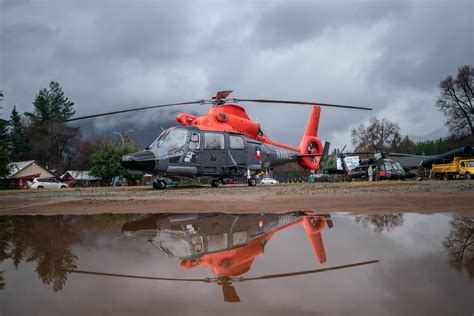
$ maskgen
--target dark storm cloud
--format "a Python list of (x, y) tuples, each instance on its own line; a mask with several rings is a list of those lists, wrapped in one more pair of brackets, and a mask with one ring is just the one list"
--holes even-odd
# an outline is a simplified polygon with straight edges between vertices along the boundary
[[(427, 134), (439, 128), (445, 119), (434, 107), (438, 82), (456, 70), (459, 65), (473, 62), (473, 1), (338, 1), (334, 2), (310, 1), (201, 1), (72, 1), (2, 1), (0, 13), (0, 86), (5, 95), (3, 116), (8, 116), (14, 104), (22, 111), (30, 111), (35, 94), (52, 80), (59, 81), (68, 97), (73, 101), (78, 115), (156, 104), (205, 98), (222, 89), (233, 89), (238, 97), (280, 98), (372, 106), (377, 110), (372, 113), (324, 109), (322, 115), (321, 136), (339, 145), (349, 142), (349, 129), (372, 115), (385, 116), (401, 124), (402, 132), (408, 134)], [(248, 104), (247, 108), (252, 117), (259, 120), (267, 134), (279, 141), (297, 144), (311, 109)], [(160, 124), (155, 119), (167, 115), (155, 115), (145, 112), (125, 117), (137, 125), (149, 125), (158, 129)], [(93, 121), (96, 129), (116, 128), (123, 118), (108, 118)], [(205, 112), (205, 107), (184, 107), (176, 110)]]
[(338, 29), (350, 27), (366, 27), (374, 24), (384, 19), (406, 14), (408, 8), (408, 4), (402, 1), (396, 2), (384, 1), (350, 2), (337, 1), (333, 2), (307, 1), (293, 1), (289, 2), (279, 2), (264, 12), (258, 22), (255, 29), (255, 42), (266, 48), (272, 49), (276, 47), (285, 47), (289, 45), (300, 43), (304, 41), (313, 39), (328, 29)]
[(392, 26), (390, 34), (380, 39), (378, 44), (383, 54), (374, 65), (372, 71), (374, 77), (383, 80), (389, 85), (397, 86), (414, 87), (422, 89), (431, 89), (447, 76), (455, 73), (458, 67), (465, 64), (472, 64), (474, 60), (474, 18), (472, 14), (474, 10), (474, 1), (458, 1), (435, 2), (423, 1), (413, 4), (408, 16), (400, 18), (397, 24)]

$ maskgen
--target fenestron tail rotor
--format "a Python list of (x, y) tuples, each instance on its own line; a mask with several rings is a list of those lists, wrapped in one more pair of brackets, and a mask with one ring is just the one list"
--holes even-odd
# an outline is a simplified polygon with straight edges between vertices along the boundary
[(222, 285), (223, 289), (224, 300), (227, 302), (240, 302), (240, 299), (235, 289), (231, 284), (238, 282), (243, 282), (261, 280), (265, 280), (289, 277), (296, 276), (305, 275), (344, 269), (371, 264), (379, 262), (379, 260), (370, 260), (372, 261), (367, 261), (348, 264), (325, 268), (277, 274), (273, 274), (247, 278), (243, 277), (224, 277), (200, 279), (173, 278), (161, 277), (156, 277), (135, 275), (99, 272), (82, 270), (69, 269), (64, 271), (72, 273), (87, 275), (124, 278), (160, 281), (169, 281), (192, 282), (215, 283)]

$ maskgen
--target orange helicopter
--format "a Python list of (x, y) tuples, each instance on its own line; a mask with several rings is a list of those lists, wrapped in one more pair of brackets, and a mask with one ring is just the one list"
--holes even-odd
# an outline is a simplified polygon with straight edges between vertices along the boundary
[(123, 234), (128, 237), (145, 239), (171, 257), (180, 260), (182, 269), (191, 269), (201, 266), (209, 269), (218, 277), (201, 279), (189, 279), (141, 276), (79, 270), (68, 270), (68, 272), (101, 276), (168, 281), (180, 281), (214, 283), (222, 286), (225, 302), (240, 302), (240, 298), (231, 283), (280, 278), (311, 274), (360, 266), (379, 262), (373, 260), (319, 269), (268, 275), (256, 277), (244, 277), (240, 276), (249, 271), (255, 258), (263, 253), (266, 244), (276, 233), (298, 224), (302, 225), (319, 263), (323, 264), (327, 262), (326, 254), (321, 233), (324, 228), (333, 228), (333, 223), (330, 215), (318, 215), (308, 211), (279, 214), (238, 214), (208, 213), (151, 215), (143, 218), (125, 223), (122, 227)]
[[(161, 133), (154, 142), (142, 151), (125, 155), (121, 159), (122, 166), (130, 170), (148, 172), (158, 176), (153, 183), (154, 188), (162, 190), (166, 188), (166, 182), (163, 177), (211, 177), (211, 186), (216, 187), (222, 182), (223, 178), (230, 178), (238, 176), (246, 176), (248, 185), (255, 186), (257, 182), (255, 177), (258, 173), (267, 171), (276, 166), (292, 162), (298, 162), (304, 169), (319, 170), (321, 157), (324, 149), (318, 134), (321, 106), (363, 110), (371, 110), (371, 108), (301, 101), (227, 98), (232, 91), (219, 91), (212, 99), (151, 106), (72, 118), (66, 122), (74, 121), (142, 110), (192, 104), (212, 104), (206, 115), (198, 116), (182, 113), (178, 114), (176, 119), (182, 126), (169, 128)], [(309, 105), (313, 106), (305, 131), (298, 147), (294, 147), (274, 141), (264, 134), (259, 123), (252, 121), (243, 107), (236, 103), (240, 102)]]

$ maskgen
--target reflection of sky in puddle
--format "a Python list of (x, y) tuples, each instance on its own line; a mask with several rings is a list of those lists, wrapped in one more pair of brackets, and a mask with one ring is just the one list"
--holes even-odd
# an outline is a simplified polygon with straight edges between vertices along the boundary
[[(276, 234), (265, 247), (265, 252), (257, 257), (245, 277), (322, 268), (375, 259), (381, 261), (376, 264), (348, 269), (289, 278), (233, 283), (242, 301), (236, 305), (223, 302), (221, 288), (214, 284), (122, 279), (69, 274), (62, 290), (57, 292), (40, 281), (36, 272), (36, 263), (21, 262), (17, 271), (9, 258), (0, 267), (6, 280), (6, 288), (0, 291), (0, 315), (25, 314), (135, 314), (222, 314), (287, 314), (296, 312), (302, 314), (451, 314), (471, 314), (474, 310), (474, 283), (464, 268), (460, 273), (449, 264), (449, 258), (443, 243), (453, 229), (450, 215), (442, 214), (427, 215), (407, 214), (384, 222), (362, 217), (332, 215), (335, 227), (321, 231), (328, 261), (323, 265), (318, 262), (301, 225), (291, 227)], [(80, 242), (71, 247), (72, 253), (78, 257), (77, 269), (117, 273), (184, 278), (198, 278), (215, 277), (209, 269), (200, 267), (183, 271), (178, 260), (170, 258), (144, 240), (116, 239), (120, 232), (108, 226), (82, 223), (86, 232)], [(402, 224), (385, 230), (383, 224)], [(379, 228), (370, 223), (365, 224), (363, 219), (379, 223)]]

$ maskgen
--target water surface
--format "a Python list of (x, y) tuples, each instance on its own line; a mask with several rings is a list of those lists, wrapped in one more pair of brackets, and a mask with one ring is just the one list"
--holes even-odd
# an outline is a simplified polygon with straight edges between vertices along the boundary
[[(239, 314), (370, 314), (416, 314), (437, 315), (458, 314), (471, 315), (474, 311), (474, 219), (450, 214), (421, 215), (410, 213), (404, 214), (368, 215), (332, 214), (313, 218), (309, 215), (294, 212), (286, 214), (253, 214), (225, 215), (221, 214), (151, 215), (29, 216), (0, 216), (0, 269), (1, 273), (0, 314), (5, 315), (166, 314), (180, 315)], [(335, 270), (297, 275), (305, 271), (344, 266), (361, 263), (367, 264)], [(125, 278), (120, 275), (190, 280), (158, 280)], [(310, 238), (304, 226), (305, 216), (314, 229)], [(77, 273), (77, 271), (114, 274), (110, 276)], [(244, 280), (271, 275), (268, 279)]]

